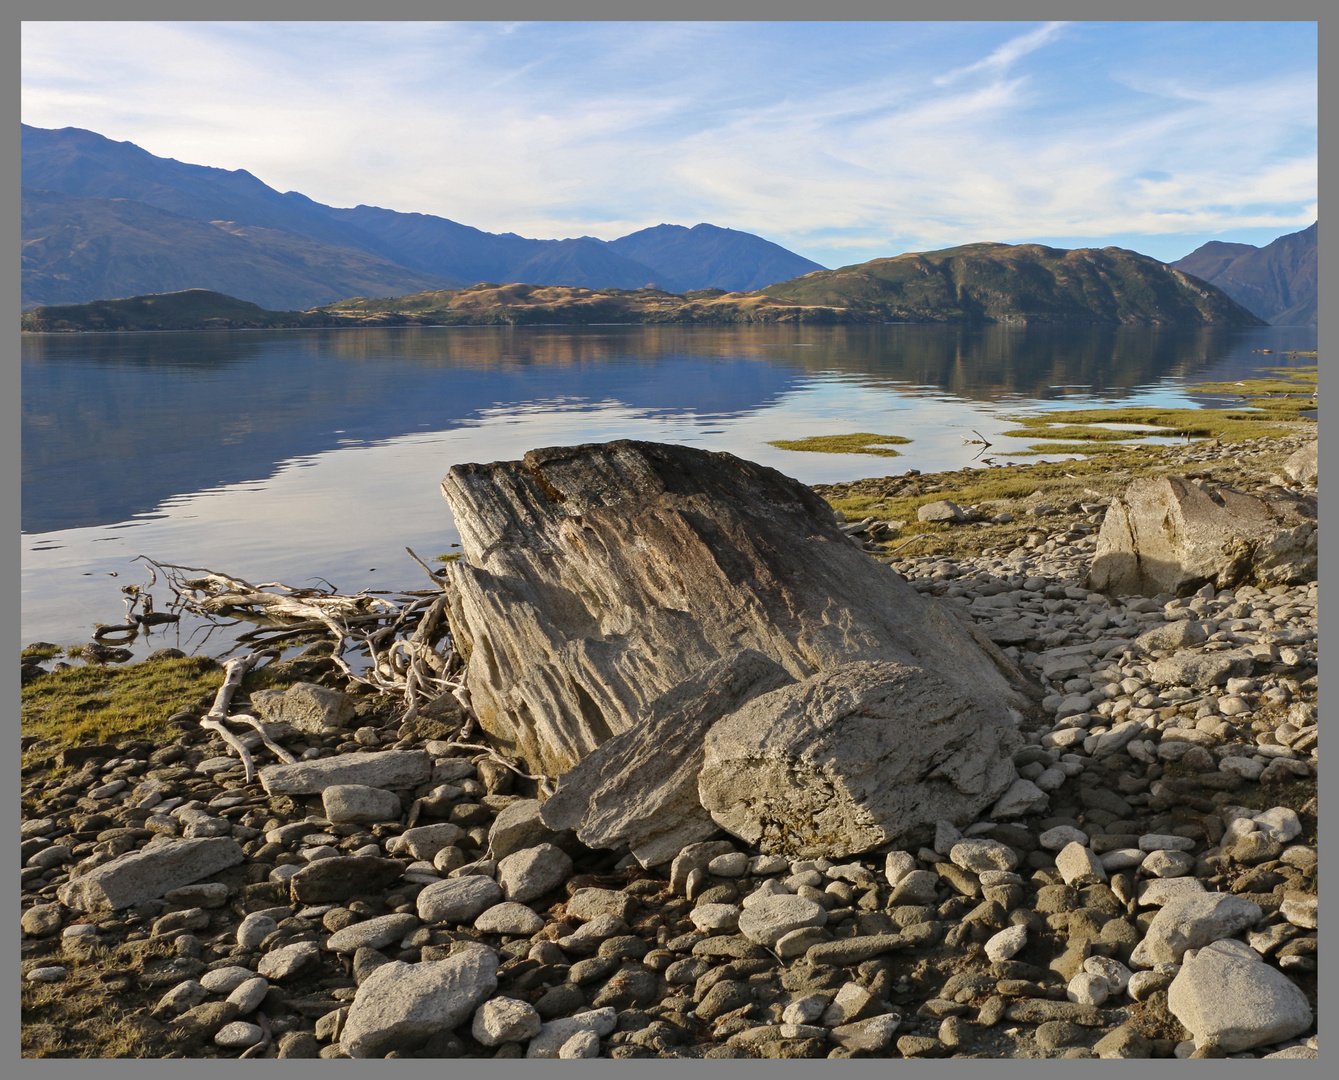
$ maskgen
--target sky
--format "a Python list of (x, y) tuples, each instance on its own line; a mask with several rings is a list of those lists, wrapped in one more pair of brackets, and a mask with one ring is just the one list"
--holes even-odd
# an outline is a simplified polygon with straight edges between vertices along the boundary
[(607, 240), (659, 223), (716, 225), (756, 233), (828, 267), (979, 241), (1127, 247), (1170, 262), (1213, 238), (1262, 245), (1317, 219), (1317, 27), (1315, 22), (1061, 23), (918, 22), (182, 23), (24, 22), (22, 28), (22, 119), (39, 128), (80, 127), (183, 161), (251, 172), (269, 185), (336, 206), (370, 205), (438, 215), (491, 231), (548, 239), (588, 235)]

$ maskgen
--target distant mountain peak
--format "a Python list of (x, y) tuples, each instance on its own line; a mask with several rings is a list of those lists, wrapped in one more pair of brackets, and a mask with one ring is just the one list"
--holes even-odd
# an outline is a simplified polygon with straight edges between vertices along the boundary
[(1254, 314), (1277, 325), (1309, 325), (1318, 322), (1317, 261), (1318, 220), (1305, 229), (1278, 237), (1264, 248), (1248, 244), (1212, 240), (1170, 266), (1218, 287)]

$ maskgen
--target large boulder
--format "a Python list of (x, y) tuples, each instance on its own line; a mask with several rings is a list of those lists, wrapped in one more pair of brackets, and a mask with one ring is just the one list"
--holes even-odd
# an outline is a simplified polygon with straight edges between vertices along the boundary
[(754, 648), (798, 679), (857, 660), (884, 660), (911, 666), (1021, 708), (1036, 689), (999, 648), (850, 543), (827, 503), (808, 487), (774, 470), (726, 454), (673, 445), (620, 441), (531, 451), (522, 461), (455, 465), (441, 485), (460, 534), (464, 559), (446, 565), (452, 635), (465, 656), (472, 704), (480, 724), (507, 752), (523, 758), (533, 770), (559, 777), (610, 738), (633, 727), (651, 703), (721, 657)]
[(764, 852), (804, 858), (849, 856), (894, 841), (905, 845), (933, 835), (936, 821), (964, 824), (1008, 790), (1017, 777), (1011, 756), (1023, 743), (1015, 725), (1020, 718), (991, 697), (977, 697), (924, 669), (884, 661), (851, 663), (758, 697), (715, 724), (707, 734), (698, 798), (717, 824)]
[(753, 649), (715, 661), (650, 706), (636, 725), (608, 740), (561, 778), (555, 793), (541, 808), (542, 820), (553, 829), (575, 828), (578, 839), (592, 848), (628, 847), (644, 867), (670, 862), (686, 846), (714, 835), (719, 828), (698, 800), (698, 777), (704, 761), (704, 737), (712, 724), (756, 696), (795, 681), (782, 667)]
[(1316, 500), (1280, 494), (1262, 499), (1225, 488), (1216, 489), (1176, 477), (1136, 478), (1122, 496), (1111, 501), (1101, 528), (1088, 581), (1089, 589), (1115, 595), (1186, 595), (1209, 583), (1220, 589), (1251, 583), (1262, 587), (1315, 580), (1317, 571)]

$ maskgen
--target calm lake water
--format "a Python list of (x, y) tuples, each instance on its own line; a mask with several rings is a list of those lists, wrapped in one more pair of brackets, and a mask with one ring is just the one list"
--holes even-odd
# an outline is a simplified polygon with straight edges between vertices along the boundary
[[(1004, 438), (1010, 415), (1042, 409), (1142, 403), (1196, 406), (1222, 402), (1185, 391), (1187, 383), (1246, 378), (1263, 368), (1288, 364), (1282, 351), (1316, 349), (1316, 328), (1196, 331), (920, 327), (610, 327), (466, 328), (24, 336), (22, 358), (23, 641), (86, 642), (96, 624), (123, 621), (121, 586), (149, 580), (137, 556), (225, 572), (251, 580), (307, 584), (319, 576), (342, 590), (426, 588), (428, 579), (404, 551), (407, 545), (428, 561), (459, 540), (438, 484), (456, 463), (513, 459), (534, 448), (633, 437), (730, 451), (811, 483), (969, 466), (982, 449), (965, 441), (983, 433), (997, 462), (1026, 447), (1028, 441)], [(770, 447), (769, 440), (858, 431), (909, 437), (899, 458), (790, 452)], [(171, 644), (192, 651), (202, 643), (199, 626), (184, 625), (136, 642), (138, 654)], [(218, 656), (229, 642), (216, 633), (200, 650)], [(171, 597), (160, 585), (155, 598), (160, 611)]]

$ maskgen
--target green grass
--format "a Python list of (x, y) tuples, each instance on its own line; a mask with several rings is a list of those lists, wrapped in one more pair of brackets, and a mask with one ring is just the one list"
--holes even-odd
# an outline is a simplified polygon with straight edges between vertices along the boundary
[(1034, 443), (1027, 450), (1011, 452), (1010, 457), (1020, 457), (1065, 454), (1118, 454), (1127, 453), (1135, 448), (1122, 443), (1090, 445), (1092, 444), (1077, 445), (1070, 443)]
[[(1151, 434), (1185, 437), (1217, 438), (1232, 441), (1288, 435), (1296, 431), (1294, 414), (1316, 407), (1297, 398), (1258, 399), (1265, 403), (1260, 409), (1196, 409), (1190, 408), (1128, 407), (1053, 411), (1034, 415), (1010, 417), (1022, 427), (1009, 432), (1012, 437), (1056, 437), (1063, 429), (1066, 438), (1103, 441), (1137, 439)], [(1091, 425), (1113, 423), (1145, 425), (1156, 430), (1144, 432), (1117, 432)], [(1058, 423), (1066, 424), (1062, 429), (1051, 426)], [(1292, 421), (1284, 427), (1280, 420)]]
[(1143, 438), (1151, 434), (1160, 434), (1156, 431), (1126, 431), (1083, 425), (1051, 424), (1039, 425), (1029, 423), (1027, 427), (1006, 431), (1001, 434), (1006, 437), (1023, 438), (1034, 438), (1040, 432), (1051, 438), (1062, 440), (1106, 441), (1117, 442)]
[(888, 457), (901, 456), (890, 444), (903, 445), (911, 442), (910, 438), (867, 433), (852, 433), (854, 434), (815, 436), (797, 440), (774, 440), (768, 444), (785, 450), (830, 453), (857, 453)]
[[(174, 659), (143, 661), (122, 666), (75, 666), (34, 678), (21, 687), (21, 734), (36, 736), (41, 742), (25, 754), (25, 762), (50, 759), (61, 749), (88, 743), (117, 742), (128, 739), (159, 739), (176, 734), (166, 723), (170, 715), (188, 708), (208, 708), (223, 679), (222, 668), (210, 658), (197, 656)], [(246, 692), (275, 683), (264, 668), (248, 674), (241, 685)]]

